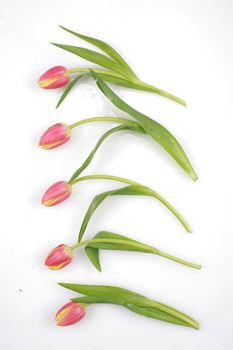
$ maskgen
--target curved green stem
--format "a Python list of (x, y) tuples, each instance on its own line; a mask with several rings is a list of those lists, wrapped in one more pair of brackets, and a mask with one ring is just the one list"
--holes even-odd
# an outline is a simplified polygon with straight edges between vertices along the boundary
[[(106, 70), (102, 69), (93, 68), (91, 69), (97, 73), (101, 74), (101, 73), (106, 75), (123, 78), (125, 79), (125, 77), (121, 75), (114, 71), (110, 70)], [(68, 74), (81, 73), (90, 73), (90, 68), (76, 68), (68, 70)]]
[(180, 264), (188, 266), (196, 269), (200, 269), (202, 265), (192, 263), (165, 253), (151, 246), (145, 244), (123, 240), (115, 239), (101, 239), (95, 238), (97, 239), (84, 240), (86, 241), (79, 242), (70, 247), (71, 250), (73, 250), (81, 246), (82, 246), (95, 243), (113, 243), (125, 245), (130, 246), (137, 248), (144, 248), (146, 249), (148, 253), (155, 254), (176, 262)]
[(187, 106), (186, 102), (182, 99), (176, 96), (161, 89), (155, 87), (151, 85), (141, 81), (138, 81), (138, 83), (136, 83), (141, 90), (152, 92), (157, 94), (163, 97), (165, 97), (178, 103), (186, 107)]
[(86, 159), (83, 163), (72, 175), (69, 181), (69, 183), (72, 183), (88, 166), (91, 162), (95, 155), (97, 151), (104, 141), (111, 135), (117, 132), (122, 131), (130, 130), (132, 131), (144, 133), (144, 130), (138, 125), (134, 126), (126, 124), (121, 124), (123, 125), (119, 125), (111, 129), (104, 133), (98, 141), (94, 148)]
[(200, 264), (196, 264), (188, 262), (182, 259), (176, 258), (178, 257), (173, 256), (161, 251), (159, 251), (158, 254), (159, 255), (163, 257), (171, 260), (184, 265), (197, 269), (201, 269), (201, 265)]
[(191, 233), (192, 229), (191, 228), (187, 222), (177, 210), (164, 198), (156, 192), (145, 186), (133, 181), (126, 178), (110, 175), (88, 175), (90, 176), (85, 176), (78, 178), (71, 182), (70, 181), (71, 186), (79, 182), (87, 180), (98, 179), (111, 180), (135, 186), (143, 186), (144, 188), (148, 188), (148, 193), (152, 196), (158, 200), (164, 205), (174, 214), (184, 227), (185, 228), (187, 232)]
[(98, 117), (88, 118), (77, 122), (70, 125), (69, 124), (70, 129), (72, 129), (81, 125), (93, 122), (103, 122), (107, 121), (117, 123), (127, 124), (132, 125), (138, 125), (138, 123), (130, 120), (126, 118), (111, 117), (105, 116), (101, 116), (103, 117)]
[(112, 175), (104, 175), (100, 174), (102, 175), (91, 175), (83, 176), (74, 180), (69, 184), (73, 185), (79, 182), (87, 180), (98, 179), (111, 180), (120, 182), (132, 185), (141, 186), (143, 186), (142, 185), (138, 183), (131, 180), (125, 178)]

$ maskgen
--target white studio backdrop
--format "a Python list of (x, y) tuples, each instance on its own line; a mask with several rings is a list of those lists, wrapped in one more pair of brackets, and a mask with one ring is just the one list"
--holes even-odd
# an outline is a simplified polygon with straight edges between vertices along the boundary
[[(233, 348), (232, 325), (233, 321), (232, 244), (232, 149), (233, 75), (232, 71), (233, 53), (233, 1), (138, 0), (98, 1), (60, 0), (32, 1), (0, 0), (1, 63), (0, 68), (1, 85), (1, 178), (0, 331), (0, 346), (2, 350), (46, 350), (52, 347), (58, 350), (69, 348), (105, 350), (133, 349), (190, 350), (228, 350)], [(108, 139), (98, 152), (85, 174), (104, 173), (127, 177), (151, 187), (168, 199), (187, 219), (193, 228), (194, 234), (186, 234), (174, 217), (156, 201), (150, 198), (117, 197), (106, 200), (96, 212), (87, 230), (86, 237), (91, 237), (101, 230), (108, 230), (132, 237), (188, 260), (199, 262), (204, 266), (201, 271), (192, 270), (156, 256), (145, 254), (103, 251), (101, 257), (103, 270), (102, 275), (94, 270), (81, 249), (70, 266), (60, 271), (49, 271), (42, 265), (49, 250), (60, 243), (72, 244), (75, 240), (83, 216), (91, 200), (98, 193), (121, 185), (104, 181), (85, 182), (76, 187), (71, 198), (59, 206), (47, 209), (40, 204), (42, 193), (55, 181), (68, 179), (72, 173), (84, 160), (102, 133), (109, 128), (109, 124), (83, 126), (74, 131), (71, 141), (62, 147), (48, 152), (39, 149), (38, 140), (42, 132), (49, 126), (57, 122), (72, 123), (83, 118), (105, 115), (125, 116), (122, 112), (113, 107), (97, 89), (93, 81), (86, 79), (74, 90), (59, 109), (54, 108), (61, 92), (40, 90), (36, 84), (38, 77), (47, 69), (56, 65), (64, 65), (68, 67), (87, 66), (87, 62), (50, 45), (50, 41), (90, 47), (57, 27), (59, 23), (76, 31), (105, 40), (115, 47), (143, 80), (184, 98), (188, 104), (187, 109), (152, 94), (111, 86), (122, 98), (137, 109), (160, 122), (175, 134), (186, 150), (200, 178), (194, 184), (163, 151), (147, 138), (124, 132)], [(56, 327), (54, 321), (55, 311), (76, 294), (57, 286), (58, 281), (80, 283), (117, 285), (133, 290), (182, 310), (200, 322), (200, 330), (196, 331), (141, 317), (115, 305), (94, 305), (90, 307), (84, 320), (73, 326), (64, 328)]]

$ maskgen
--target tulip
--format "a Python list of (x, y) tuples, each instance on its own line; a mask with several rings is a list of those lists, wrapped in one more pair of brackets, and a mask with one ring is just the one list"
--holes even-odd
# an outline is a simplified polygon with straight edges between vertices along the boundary
[(58, 123), (48, 128), (43, 134), (40, 139), (39, 144), (43, 149), (52, 149), (57, 147), (63, 144), (69, 140), (70, 138), (71, 130), (69, 126), (63, 123)]
[(65, 245), (66, 244), (61, 244), (53, 249), (48, 255), (45, 261), (45, 265), (50, 269), (55, 270), (61, 269), (62, 268), (71, 262), (73, 258), (73, 254), (72, 251), (69, 246)]
[(64, 307), (60, 308), (56, 314), (55, 321), (56, 319), (56, 325), (59, 326), (66, 326), (71, 325), (78, 322), (84, 317), (86, 312), (85, 307), (86, 305), (76, 302), (71, 301), (63, 306)]
[(48, 206), (53, 206), (59, 203), (60, 203), (66, 199), (71, 195), (72, 188), (71, 184), (68, 183), (64, 181), (60, 181), (58, 182), (57, 182), (48, 188), (48, 189), (43, 196), (41, 201), (43, 205)]
[(70, 80), (68, 71), (65, 67), (61, 66), (55, 66), (47, 71), (39, 78), (38, 83), (39, 86), (44, 89), (54, 89), (62, 87), (68, 84), (69, 80)]

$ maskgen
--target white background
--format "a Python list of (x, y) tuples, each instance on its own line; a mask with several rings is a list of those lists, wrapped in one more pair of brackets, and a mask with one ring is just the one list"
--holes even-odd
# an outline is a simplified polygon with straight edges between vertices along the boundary
[[(232, 119), (233, 1), (184, 0), (166, 1), (133, 0), (103, 1), (56, 0), (36, 1), (0, 0), (1, 65), (0, 69), (1, 85), (1, 218), (0, 291), (0, 346), (2, 350), (81, 349), (157, 349), (202, 350), (233, 349), (232, 325), (233, 321), (232, 246)], [(172, 92), (188, 101), (187, 109), (152, 94), (128, 90), (114, 86), (115, 91), (137, 109), (162, 123), (177, 136), (188, 154), (199, 176), (199, 180), (194, 184), (164, 152), (148, 138), (127, 133), (115, 135), (105, 142), (85, 174), (104, 173), (127, 177), (151, 187), (163, 195), (180, 210), (193, 227), (194, 233), (189, 235), (169, 212), (152, 198), (116, 197), (106, 200), (95, 214), (88, 227), (85, 237), (91, 237), (100, 230), (109, 230), (132, 237), (189, 260), (202, 263), (204, 269), (196, 271), (152, 255), (133, 253), (103, 251), (101, 255), (103, 274), (96, 272), (81, 250), (67, 268), (56, 272), (47, 270), (43, 264), (47, 251), (61, 243), (73, 244), (83, 216), (93, 196), (102, 191), (121, 186), (109, 181), (88, 181), (76, 186), (70, 199), (59, 206), (47, 208), (41, 206), (40, 199), (47, 187), (58, 180), (68, 180), (72, 173), (84, 160), (100, 136), (111, 124), (87, 125), (75, 130), (69, 143), (53, 151), (44, 151), (38, 148), (38, 138), (48, 126), (57, 122), (72, 123), (87, 117), (106, 115), (124, 116), (105, 99), (90, 78), (83, 81), (67, 99), (58, 111), (54, 108), (61, 91), (47, 91), (39, 89), (36, 84), (38, 77), (50, 67), (61, 64), (71, 68), (89, 65), (86, 61), (50, 45), (50, 41), (91, 47), (58, 28), (59, 24), (109, 42), (125, 57), (142, 80)], [(90, 307), (84, 320), (71, 327), (61, 328), (54, 325), (54, 313), (75, 294), (56, 285), (57, 281), (117, 285), (131, 289), (184, 311), (200, 322), (200, 330), (196, 331), (142, 317), (114, 305), (95, 305)]]

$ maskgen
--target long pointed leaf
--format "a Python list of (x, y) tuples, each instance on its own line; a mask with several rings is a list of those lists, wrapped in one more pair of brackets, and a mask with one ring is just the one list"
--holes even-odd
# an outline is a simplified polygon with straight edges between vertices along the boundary
[(142, 186), (130, 185), (132, 186), (127, 186), (122, 188), (110, 191), (105, 192), (98, 195), (93, 199), (85, 215), (82, 223), (80, 228), (78, 241), (82, 241), (81, 240), (85, 232), (87, 226), (91, 218), (95, 211), (98, 207), (107, 197), (117, 195), (134, 195), (149, 196), (153, 197), (157, 199), (167, 207), (177, 218), (186, 229), (189, 232), (191, 232), (191, 229), (183, 218), (165, 199), (155, 192), (150, 189), (146, 187)]
[(89, 43), (99, 48), (100, 49), (117, 62), (122, 66), (126, 68), (135, 78), (136, 76), (134, 72), (133, 72), (131, 68), (127, 63), (115, 49), (105, 42), (101, 40), (91, 37), (83, 35), (79, 33), (73, 31), (65, 27), (61, 26), (59, 27), (72, 34)]
[(136, 303), (142, 302), (140, 303), (146, 302), (147, 298), (142, 295), (139, 294), (123, 288), (113, 286), (99, 285), (77, 284), (66, 283), (60, 282), (59, 285), (70, 290), (77, 292), (84, 295), (93, 296), (93, 295), (102, 297), (107, 295), (112, 296), (124, 297), (124, 300), (129, 301), (126, 297), (138, 298)]
[(101, 145), (105, 140), (106, 138), (116, 132), (126, 130), (130, 130), (132, 131), (144, 133), (144, 130), (138, 124), (138, 127), (135, 123), (135, 126), (131, 125), (124, 124), (113, 128), (109, 130), (104, 134), (102, 136), (99, 140), (94, 148), (89, 155), (80, 168), (77, 169), (72, 176), (69, 181), (71, 183), (84, 171), (91, 162), (95, 155), (95, 154)]
[(95, 51), (91, 50), (81, 47), (74, 46), (55, 43), (51, 43), (51, 44), (64, 50), (74, 54), (82, 58), (99, 65), (101, 66), (117, 72), (126, 77), (130, 78), (130, 73), (123, 67), (108, 57), (102, 54)]
[(127, 186), (122, 188), (110, 191), (107, 191), (96, 196), (92, 201), (86, 213), (80, 228), (78, 241), (82, 241), (81, 240), (88, 224), (91, 218), (95, 211), (98, 207), (107, 197), (115, 195), (144, 195), (141, 186)]
[[(90, 285), (73, 284), (63, 283), (59, 283), (59, 285), (76, 292), (87, 295), (87, 298), (82, 298), (82, 300), (85, 300), (90, 303), (101, 302), (121, 304), (135, 312), (141, 314), (145, 316), (152, 317), (152, 313), (153, 313), (159, 317), (153, 317), (154, 318), (163, 317), (163, 321), (171, 322), (171, 319), (174, 321), (177, 319), (177, 322), (172, 322), (173, 323), (177, 323), (180, 319), (181, 323), (184, 323), (191, 328), (199, 329), (199, 326), (197, 322), (187, 315), (169, 306), (143, 296), (126, 289), (121, 288), (112, 286)], [(80, 301), (80, 298), (75, 298), (74, 301)], [(167, 319), (165, 318), (165, 314), (167, 314)]]
[[(112, 243), (113, 242), (101, 242), (89, 243), (86, 247), (91, 247), (99, 249), (108, 250), (118, 250), (133, 251), (149, 253), (155, 253), (155, 248), (148, 246), (137, 241), (129, 238), (125, 236), (110, 232), (106, 231), (101, 231), (94, 236), (93, 239), (112, 239), (116, 240), (116, 242)], [(117, 240), (124, 241), (125, 241), (125, 244), (119, 244), (118, 245)], [(134, 245), (127, 245), (127, 241), (133, 243), (137, 243)]]
[(89, 295), (80, 297), (70, 299), (75, 302), (79, 302), (88, 304), (103, 303), (114, 304), (123, 306), (125, 303), (124, 297), (123, 299), (122, 297), (115, 295)]
[(146, 307), (135, 305), (134, 304), (125, 302), (124, 298), (115, 296), (103, 295), (105, 296), (100, 296), (90, 295), (92, 296), (87, 296), (75, 298), (70, 299), (73, 300), (71, 301), (89, 304), (102, 303), (114, 304), (126, 307), (127, 308), (131, 311), (140, 315), (142, 315), (146, 317), (152, 318), (171, 323), (184, 326), (190, 327), (190, 324), (178, 318), (173, 316), (166, 312), (160, 310), (154, 307)]
[(124, 77), (118, 77), (110, 74), (106, 74), (101, 72), (96, 72), (103, 80), (111, 83), (125, 87), (142, 91), (151, 92), (163, 97), (167, 98), (180, 104), (184, 106), (186, 106), (186, 102), (182, 99), (166, 91), (146, 83), (139, 80), (137, 81), (132, 81), (124, 79)]
[(143, 128), (156, 142), (160, 144), (181, 167), (194, 181), (197, 180), (197, 176), (188, 158), (183, 149), (177, 140), (167, 129), (157, 122), (145, 115), (139, 112), (129, 105), (124, 102), (120, 97), (115, 94), (95, 72), (91, 71), (93, 76), (96, 81), (98, 86), (105, 96), (117, 107), (123, 111), (127, 113), (137, 120)]
[(184, 321), (165, 312), (151, 307), (145, 307), (134, 305), (130, 303), (123, 305), (131, 311), (140, 315), (151, 318), (156, 319), (170, 323), (183, 326), (190, 327), (197, 329), (198, 329), (198, 325), (194, 325), (190, 326), (190, 323)]
[(123, 306), (133, 312), (143, 316), (178, 325), (189, 327), (191, 327), (195, 329), (199, 329), (199, 326), (196, 321), (191, 323), (183, 320), (168, 313), (160, 310), (155, 307), (140, 306), (125, 302), (124, 298), (115, 296), (108, 296), (110, 295), (100, 296), (91, 295), (89, 296), (79, 297), (70, 299), (74, 302), (84, 303), (86, 304), (105, 303), (118, 305)]
[(130, 303), (125, 302), (125, 301), (124, 297), (119, 297), (115, 295), (101, 295), (103, 296), (97, 295), (89, 295), (87, 296), (74, 298), (70, 299), (75, 302), (85, 303), (87, 304), (104, 303), (120, 305), (120, 306), (124, 306), (129, 309), (129, 310), (141, 315), (152, 318), (161, 320), (163, 321), (172, 323), (185, 326), (190, 326), (187, 322), (183, 321), (178, 318), (168, 314), (168, 313), (160, 310), (154, 307), (140, 306)]
[[(144, 86), (139, 82), (133, 82), (127, 79), (122, 76), (118, 76), (111, 74), (106, 74), (103, 70), (103, 73), (101, 72), (96, 73), (104, 80), (110, 83), (133, 89), (146, 91), (155, 92), (148, 88)], [(94, 69), (89, 68), (92, 70)]]
[(80, 75), (73, 79), (68, 85), (65, 89), (60, 98), (56, 106), (56, 110), (58, 108), (67, 96), (69, 93), (77, 83), (85, 74), (81, 74), (83, 75)]
[(141, 81), (139, 79), (127, 63), (119, 54), (119, 53), (108, 44), (98, 39), (87, 36), (77, 33), (62, 26), (59, 27), (74, 35), (96, 46), (121, 65), (125, 67), (132, 75), (132, 82), (128, 81), (128, 82), (121, 79), (112, 79), (108, 77), (104, 78), (104, 76), (101, 76), (104, 80), (123, 86), (132, 88), (140, 90), (152, 92), (164, 97), (168, 98), (186, 107), (186, 102), (182, 99), (168, 92)]
[[(94, 266), (100, 271), (99, 250), (99, 249), (116, 250), (124, 250), (133, 251), (148, 252), (145, 247), (135, 247), (114, 243), (90, 243), (92, 244), (88, 244), (85, 248), (85, 251), (88, 257)], [(94, 240), (96, 238), (106, 238), (122, 240), (134, 242), (134, 240), (124, 236), (110, 232), (105, 231), (101, 231), (94, 236)]]
[(88, 257), (92, 263), (99, 272), (101, 272), (101, 268), (99, 256), (99, 250), (95, 248), (87, 246), (85, 248), (85, 252)]
[[(200, 265), (189, 262), (171, 255), (159, 250), (156, 248), (140, 242), (121, 235), (110, 232), (103, 231), (99, 233), (92, 239), (87, 241), (87, 246), (98, 249), (116, 250), (131, 251), (147, 253), (154, 254), (161, 256), (176, 262), (193, 268), (200, 269), (201, 267)], [(85, 241), (81, 243), (85, 244)]]

